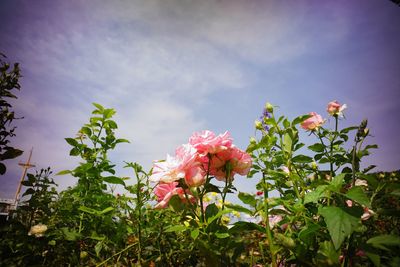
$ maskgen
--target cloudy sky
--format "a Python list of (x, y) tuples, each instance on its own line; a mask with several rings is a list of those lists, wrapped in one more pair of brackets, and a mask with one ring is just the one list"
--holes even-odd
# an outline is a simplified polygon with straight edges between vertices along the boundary
[[(245, 150), (250, 136), (254, 135), (253, 124), (267, 101), (279, 106), (278, 112), (292, 117), (314, 111), (326, 115), (325, 109), (328, 102), (335, 99), (348, 105), (344, 125), (358, 124), (363, 118), (368, 118), (372, 136), (369, 141), (381, 146), (364, 164), (377, 164), (379, 170), (394, 170), (400, 167), (399, 111), (400, 85), (400, 8), (389, 1), (362, 0), (354, 1), (271, 1), (207, 0), (77, 1), (41, 1), (1, 0), (0, 5), (0, 51), (7, 55), (9, 61), (21, 63), (23, 77), (21, 81), (22, 89), (14, 103), (15, 111), (25, 119), (17, 121), (17, 135), (12, 144), (26, 151), (19, 159), (9, 162), (8, 172), (1, 177), (0, 198), (13, 197), (21, 171), (17, 163), (26, 159), (29, 149), (34, 146), (33, 162), (40, 169), (49, 166), (56, 172), (76, 166), (78, 160), (68, 156), (69, 148), (63, 138), (73, 137), (82, 125), (87, 122), (94, 102), (117, 109), (118, 136), (131, 140), (131, 144), (122, 144), (110, 157), (118, 166), (120, 176), (132, 175), (129, 171), (122, 168), (124, 161), (136, 161), (149, 169), (153, 160), (165, 158), (166, 153), (171, 153), (195, 131), (209, 129), (219, 133), (229, 129), (237, 145)], [(237, 178), (237, 186), (244, 191), (254, 191), (252, 183), (244, 178)], [(56, 177), (62, 188), (75, 182), (70, 176)]]

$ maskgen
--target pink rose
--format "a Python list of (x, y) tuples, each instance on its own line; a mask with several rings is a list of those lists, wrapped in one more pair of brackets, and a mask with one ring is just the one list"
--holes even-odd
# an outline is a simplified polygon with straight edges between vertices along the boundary
[(178, 187), (177, 188), (178, 182), (173, 182), (171, 183), (161, 183), (156, 186), (154, 190), (154, 192), (158, 199), (157, 200), (159, 203), (154, 207), (157, 208), (165, 208), (168, 204), (169, 200), (175, 195), (179, 195), (182, 198), (184, 198), (184, 192), (182, 188)]
[[(243, 151), (233, 146), (231, 148), (222, 151), (216, 154), (211, 157), (210, 168), (210, 174), (214, 176), (218, 180), (222, 181), (226, 179), (228, 164), (230, 164), (230, 177), (227, 179), (232, 179), (235, 174), (246, 175), (249, 171), (252, 164), (252, 160), (250, 155)], [(208, 165), (208, 157), (204, 164), (204, 168), (207, 169)]]
[(189, 144), (196, 148), (199, 154), (205, 155), (209, 153), (214, 154), (227, 149), (232, 146), (232, 139), (230, 136), (229, 132), (226, 132), (217, 136), (212, 132), (207, 130), (201, 132), (197, 132), (192, 135), (189, 140)]
[(342, 112), (347, 108), (346, 104), (341, 105), (338, 101), (335, 100), (328, 103), (327, 110), (328, 113), (333, 116), (334, 115), (342, 115)]
[(179, 169), (185, 173), (185, 180), (186, 184), (190, 187), (196, 187), (201, 185), (205, 183), (205, 171), (202, 167), (202, 163), (200, 160), (199, 155), (197, 151), (194, 147), (189, 144), (184, 144), (176, 149), (176, 156), (180, 161)]
[(311, 112), (308, 114), (312, 116), (305, 120), (301, 123), (301, 127), (306, 130), (310, 130), (312, 131), (316, 129), (321, 126), (324, 122), (323, 118), (318, 114), (315, 112)]

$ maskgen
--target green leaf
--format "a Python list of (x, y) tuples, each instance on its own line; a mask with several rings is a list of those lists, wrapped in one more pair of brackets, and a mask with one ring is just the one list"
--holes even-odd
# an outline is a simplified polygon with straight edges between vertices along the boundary
[(345, 239), (347, 237), (357, 228), (360, 223), (360, 218), (353, 216), (346, 212), (342, 208), (337, 207), (328, 206), (330, 207), (324, 207), (320, 208), (319, 212), (324, 218), (329, 232), (334, 245), (335, 249), (338, 250)]
[(284, 135), (283, 146), (283, 150), (287, 152), (288, 153), (290, 153), (292, 150), (292, 140), (291, 136), (287, 133)]
[(315, 237), (317, 232), (318, 232), (321, 227), (317, 224), (312, 223), (308, 225), (307, 224), (307, 228), (302, 229), (299, 234), (299, 239), (303, 241), (305, 243), (309, 245), (311, 245), (314, 237)]
[(106, 183), (116, 184), (125, 185), (125, 184), (122, 178), (114, 176), (106, 176), (108, 177), (103, 177), (103, 181), (108, 182)]
[(310, 192), (306, 194), (304, 200), (304, 204), (311, 203), (317, 203), (320, 198), (327, 197), (326, 193), (328, 186), (326, 185), (319, 185), (315, 190)]
[(254, 195), (242, 192), (239, 192), (238, 197), (244, 204), (247, 204), (253, 207), (255, 207), (257, 205), (257, 201)]
[(242, 212), (247, 214), (252, 215), (254, 214), (254, 212), (246, 208), (239, 205), (233, 204), (226, 204), (226, 207), (238, 212)]
[(101, 105), (97, 103), (92, 103), (94, 107), (95, 106), (98, 110), (103, 111), (104, 109), (105, 108)]
[(63, 175), (69, 174), (73, 173), (69, 170), (63, 170), (59, 172), (55, 175)]
[(7, 147), (5, 148), (9, 150), (7, 150), (2, 154), (0, 154), (0, 160), (4, 160), (11, 159), (15, 158), (23, 154), (23, 151), (21, 150)]
[(81, 235), (77, 232), (73, 230), (71, 231), (66, 227), (62, 227), (61, 230), (64, 236), (67, 241), (74, 241), (78, 239)]
[(323, 152), (325, 148), (325, 146), (320, 143), (316, 143), (307, 147), (309, 148), (309, 149), (315, 152)]
[(212, 192), (221, 193), (220, 189), (216, 186), (210, 183), (206, 183), (208, 184), (205, 184), (205, 188), (204, 189), (206, 193)]
[(117, 129), (118, 127), (116, 123), (117, 122), (111, 121), (113, 120), (108, 120), (106, 123), (107, 126), (108, 124), (109, 128), (113, 129)]
[(226, 238), (230, 236), (229, 233), (226, 233), (216, 232), (215, 235), (217, 238), (222, 239)]
[(92, 132), (90, 128), (88, 127), (82, 127), (80, 131), (84, 134), (90, 137), (92, 134)]
[(231, 233), (237, 232), (239, 233), (245, 231), (251, 231), (255, 230), (262, 233), (265, 233), (265, 228), (256, 223), (241, 221), (239, 221), (233, 224), (235, 225), (229, 229), (229, 232), (233, 232)]
[(181, 232), (186, 230), (187, 229), (186, 226), (182, 225), (173, 225), (175, 226), (170, 226), (165, 229), (164, 232)]
[(78, 141), (76, 139), (72, 138), (65, 138), (66, 142), (72, 146), (78, 146)]
[(0, 175), (4, 175), (6, 171), (6, 167), (5, 164), (1, 163), (0, 164)]
[(195, 239), (199, 236), (199, 232), (200, 233), (198, 228), (195, 228), (195, 229), (191, 231), (191, 236), (194, 240)]
[(103, 241), (99, 241), (95, 246), (95, 252), (98, 257), (99, 255), (99, 254), (103, 247)]
[(378, 249), (389, 250), (388, 245), (389, 247), (394, 246), (400, 246), (400, 236), (394, 235), (378, 235), (380, 236), (376, 236), (369, 239), (366, 243), (371, 245)]
[(28, 180), (25, 180), (20, 183), (24, 186), (33, 186), (33, 182)]
[(100, 212), (100, 215), (107, 213), (114, 210), (114, 208), (112, 207), (108, 207), (104, 209)]
[(218, 215), (219, 210), (217, 206), (216, 207), (215, 203), (214, 203), (207, 205), (205, 212), (205, 218), (208, 219), (216, 215), (217, 213)]
[(366, 252), (367, 257), (373, 262), (374, 266), (380, 267), (381, 265), (380, 260), (380, 256), (377, 254), (370, 252)]
[(346, 197), (359, 203), (360, 204), (368, 207), (371, 208), (371, 205), (370, 200), (364, 192), (362, 188), (359, 186), (353, 186), (345, 195)]
[(329, 190), (330, 190), (334, 192), (338, 192), (339, 193), (342, 187), (343, 182), (346, 174), (345, 173), (341, 173), (333, 178), (331, 182), (330, 181)]
[[(114, 109), (104, 109), (103, 111), (103, 115), (105, 119), (109, 119), (110, 118), (116, 113)], [(115, 122), (114, 123), (116, 126)], [(110, 127), (112, 128), (111, 125)]]
[(292, 126), (296, 125), (303, 122), (305, 120), (311, 117), (312, 116), (308, 114), (306, 115), (302, 115), (295, 118), (292, 122)]
[(31, 195), (33, 195), (35, 192), (35, 190), (31, 188), (28, 188), (24, 193), (22, 196)]
[(72, 156), (78, 156), (80, 153), (79, 149), (76, 147), (75, 147), (71, 149), (69, 155)]
[(130, 143), (130, 141), (126, 139), (117, 139), (116, 138), (115, 143)]
[(292, 158), (292, 162), (301, 163), (309, 163), (313, 161), (313, 159), (311, 157), (303, 155), (298, 155)]

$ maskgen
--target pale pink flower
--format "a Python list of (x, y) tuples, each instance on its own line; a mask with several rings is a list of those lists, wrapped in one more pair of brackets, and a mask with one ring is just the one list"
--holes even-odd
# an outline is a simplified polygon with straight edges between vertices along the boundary
[(48, 227), (45, 225), (40, 223), (31, 227), (28, 233), (29, 237), (31, 235), (35, 235), (37, 237), (41, 237), (45, 235), (43, 234), (47, 231)]
[(324, 122), (323, 118), (318, 114), (315, 112), (311, 112), (308, 114), (312, 116), (305, 120), (301, 123), (301, 126), (303, 129), (312, 131), (318, 129)]
[(366, 207), (364, 207), (364, 212), (362, 216), (361, 215), (361, 220), (365, 221), (366, 220), (367, 220), (375, 214), (375, 212), (370, 209)]
[(154, 190), (154, 192), (158, 199), (157, 200), (159, 203), (154, 207), (157, 208), (164, 208), (168, 205), (169, 201), (174, 195), (178, 195), (182, 198), (184, 198), (184, 192), (182, 188), (178, 187), (177, 188), (178, 182), (172, 182), (170, 183), (161, 183), (156, 186)]
[(345, 201), (347, 206), (350, 207), (354, 206), (353, 205), (353, 201), (351, 200), (347, 200)]
[(335, 100), (328, 103), (327, 110), (328, 113), (333, 116), (333, 115), (337, 115), (342, 116), (343, 111), (347, 108), (347, 105), (345, 104), (341, 105), (338, 101)]
[(269, 218), (269, 224), (270, 228), (274, 228), (279, 222), (283, 220), (283, 217), (280, 215), (270, 215)]
[(192, 146), (196, 148), (199, 154), (205, 155), (209, 153), (210, 154), (214, 154), (227, 149), (232, 146), (232, 139), (228, 131), (223, 134), (217, 135), (211, 131), (205, 130), (201, 132), (196, 132), (190, 137), (189, 142)]
[(152, 174), (149, 179), (150, 181), (160, 183), (158, 182), (166, 183), (170, 183), (178, 180), (185, 177), (185, 172), (180, 168), (181, 162), (181, 160), (175, 157), (173, 157), (169, 155), (167, 155), (167, 159), (164, 161), (155, 162), (153, 165), (153, 169)]
[(355, 186), (366, 186), (367, 188), (368, 184), (367, 181), (359, 179), (356, 179), (355, 182)]

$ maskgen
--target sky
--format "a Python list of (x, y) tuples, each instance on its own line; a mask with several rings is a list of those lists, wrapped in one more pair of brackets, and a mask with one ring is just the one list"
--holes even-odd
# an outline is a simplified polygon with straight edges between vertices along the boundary
[[(340, 122), (343, 126), (356, 125), (368, 117), (371, 136), (368, 141), (380, 147), (364, 162), (364, 166), (375, 164), (378, 170), (388, 171), (400, 169), (399, 111), (400, 83), (400, 8), (390, 1), (361, 0), (353, 1), (302, 1), (176, 0), (92, 1), (55, 1), (1, 0), (0, 5), (0, 51), (8, 56), (8, 62), (19, 62), (22, 68), (21, 89), (17, 100), (12, 102), (17, 115), (25, 118), (14, 122), (17, 127), (12, 144), (26, 152), (18, 159), (9, 161), (7, 173), (0, 177), (0, 198), (13, 198), (22, 170), (18, 163), (26, 160), (30, 149), (34, 147), (32, 160), (37, 169), (51, 167), (54, 173), (76, 167), (80, 160), (69, 156), (69, 146), (63, 138), (74, 137), (80, 127), (88, 121), (95, 102), (117, 110), (115, 120), (119, 126), (116, 136), (130, 140), (131, 144), (122, 144), (109, 155), (121, 176), (133, 176), (130, 170), (122, 168), (125, 162), (137, 162), (150, 170), (153, 160), (164, 159), (167, 153), (173, 154), (176, 147), (187, 142), (193, 132), (209, 129), (217, 133), (230, 132), (237, 147), (246, 149), (250, 137), (254, 135), (254, 120), (259, 117), (266, 101), (276, 106), (276, 112), (291, 118), (314, 111), (327, 118), (326, 106), (329, 101), (336, 100), (347, 104), (346, 119)], [(234, 182), (240, 191), (255, 192), (254, 182), (244, 177), (237, 177)], [(67, 176), (55, 176), (56, 181), (62, 189), (74, 184), (77, 179)]]

